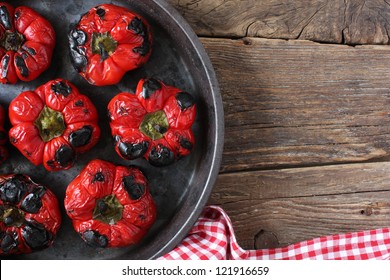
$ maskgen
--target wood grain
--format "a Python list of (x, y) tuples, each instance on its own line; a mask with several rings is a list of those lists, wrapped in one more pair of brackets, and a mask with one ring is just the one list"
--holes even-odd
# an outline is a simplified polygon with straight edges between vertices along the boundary
[(390, 1), (376, 0), (369, 1), (361, 0), (334, 0), (330, 1), (318, 0), (270, 0), (266, 1), (250, 0), (245, 1), (237, 0), (168, 0), (172, 5), (176, 7), (199, 35), (203, 36), (226, 37), (244, 37), (248, 36), (268, 38), (291, 39), (303, 39), (329, 43), (362, 44), (385, 44), (389, 43), (390, 17)]
[(236, 236), (240, 245), (247, 249), (284, 246), (305, 240), (326, 235), (359, 231), (385, 227), (389, 227), (390, 207), (390, 163), (370, 163), (366, 164), (352, 164), (275, 170), (243, 172), (236, 174), (221, 174), (208, 204), (219, 205), (228, 213), (232, 221)]
[(389, 227), (390, 206), (390, 57), (389, 35), (390, 25), (390, 0), (337, 0), (333, 1), (313, 0), (167, 0), (176, 7), (201, 38), (217, 73), (224, 104), (226, 132), (221, 172), (208, 204), (219, 205), (230, 215), (238, 242), (245, 249), (271, 248), (285, 246), (301, 241), (326, 235)]
[(225, 138), (225, 147), (221, 172), (228, 172), (298, 166), (309, 166), (339, 163), (386, 160), (390, 151), (390, 46), (359, 46), (355, 47), (340, 45), (322, 44), (299, 40), (293, 41), (247, 38), (236, 40), (209, 38), (201, 38), (203, 43), (211, 59), (219, 81), (224, 104), (226, 129)]

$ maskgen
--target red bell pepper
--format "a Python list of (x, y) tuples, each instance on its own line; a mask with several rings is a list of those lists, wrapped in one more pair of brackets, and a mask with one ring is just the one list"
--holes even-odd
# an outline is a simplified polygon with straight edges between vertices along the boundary
[(109, 85), (118, 83), (125, 73), (141, 66), (149, 59), (151, 52), (152, 36), (149, 24), (139, 15), (125, 8), (110, 4), (103, 4), (93, 8), (83, 15), (77, 25), (73, 28), (69, 34), (69, 44), (72, 64), (79, 73), (83, 77), (90, 83), (98, 86)]
[(14, 84), (19, 79), (25, 81), (30, 81), (36, 78), (49, 67), (52, 57), (53, 51), (55, 44), (55, 31), (49, 22), (34, 10), (28, 7), (21, 6), (14, 9), (10, 4), (1, 1), (0, 6), (0, 82)]
[(156, 206), (150, 193), (147, 180), (141, 171), (134, 167), (115, 166), (114, 164), (100, 160), (92, 160), (81, 172), (67, 187), (64, 203), (67, 215), (72, 219), (74, 228), (88, 245), (96, 247), (122, 247), (138, 243), (145, 235), (156, 219)]
[(148, 79), (142, 79), (138, 84), (135, 95), (130, 93), (121, 93), (115, 96), (110, 102), (108, 106), (108, 110), (111, 121), (110, 123), (112, 134), (116, 142), (115, 147), (116, 151), (122, 158), (131, 160), (144, 156), (153, 166), (162, 166), (170, 164), (179, 159), (189, 154), (194, 147), (195, 141), (193, 133), (191, 128), (196, 116), (196, 109), (194, 98), (188, 93), (174, 87), (166, 85), (153, 78)]
[(28, 253), (51, 246), (60, 227), (61, 221), (61, 214), (56, 196), (47, 188), (32, 181), (28, 176), (19, 174), (15, 175), (0, 175), (0, 255), (6, 255), (13, 254)]
[(76, 87), (68, 81), (61, 79), (55, 79), (39, 87), (34, 91), (27, 91), (22, 93), (11, 102), (9, 108), (9, 115), (10, 121), (13, 126), (9, 132), (10, 142), (28, 159), (35, 165), (43, 164), (47, 170), (52, 171), (67, 169), (73, 166), (77, 154), (85, 152), (92, 148), (98, 141), (100, 134), (100, 129), (98, 125), (98, 117), (96, 109), (93, 104), (87, 96), (80, 94)]
[(4, 128), (5, 117), (5, 113), (3, 108), (4, 107), (0, 106), (0, 164), (4, 162), (8, 157), (8, 151), (5, 146), (7, 139), (7, 134)]

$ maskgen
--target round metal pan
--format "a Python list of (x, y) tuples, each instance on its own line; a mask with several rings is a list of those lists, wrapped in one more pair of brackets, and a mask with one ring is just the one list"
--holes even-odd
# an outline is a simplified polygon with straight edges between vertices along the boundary
[[(71, 25), (78, 21), (81, 15), (93, 7), (106, 2), (94, 0), (38, 0), (24, 1), (9, 1), (13, 6), (27, 5), (33, 8), (50, 21), (55, 29), (57, 42), (52, 63), (49, 69), (33, 82), (19, 82), (14, 85), (0, 85), (0, 103), (7, 110), (10, 101), (23, 91), (33, 90), (43, 83), (59, 77), (67, 79), (76, 85), (82, 93), (90, 97), (99, 112), (99, 124), (102, 130), (101, 138), (93, 149), (79, 157), (75, 166), (68, 171), (48, 172), (41, 166), (36, 167), (23, 157), (16, 149), (9, 145), (10, 159), (0, 167), (0, 173), (24, 173), (53, 190), (59, 199), (63, 216), (63, 222), (53, 246), (41, 251), (16, 257), (26, 259), (154, 259), (171, 250), (183, 239), (199, 216), (208, 199), (219, 170), (223, 145), (224, 126), (222, 102), (216, 78), (210, 61), (203, 47), (192, 30), (178, 12), (165, 2), (160, 0), (126, 1), (110, 1), (110, 3), (126, 7), (140, 14), (151, 24), (154, 37), (153, 51), (150, 59), (146, 65), (139, 69), (126, 74), (119, 84), (112, 86), (97, 87), (89, 84), (78, 75), (70, 63), (67, 36)], [(158, 208), (157, 221), (139, 245), (115, 249), (98, 249), (87, 246), (73, 229), (71, 222), (65, 213), (63, 203), (66, 188), (88, 162), (96, 157), (117, 164), (139, 166), (149, 179), (151, 191)], [(195, 97), (198, 110), (195, 124), (193, 126), (197, 144), (191, 154), (170, 166), (161, 168), (153, 167), (143, 159), (132, 161), (121, 160), (115, 152), (107, 115), (107, 104), (112, 97), (122, 91), (134, 92), (138, 80), (145, 77), (154, 77), (189, 92)]]

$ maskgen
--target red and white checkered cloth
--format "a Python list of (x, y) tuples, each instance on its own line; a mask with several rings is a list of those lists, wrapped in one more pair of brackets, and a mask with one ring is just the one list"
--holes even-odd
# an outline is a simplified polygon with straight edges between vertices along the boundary
[(237, 243), (230, 218), (220, 207), (212, 206), (206, 207), (201, 216), (182, 243), (169, 253), (159, 258), (161, 260), (268, 260), (279, 260), (283, 259), (288, 260), (315, 259), (348, 260), (385, 259), (390, 260), (390, 228), (385, 228), (381, 229), (329, 236), (317, 238), (288, 246), (283, 248), (255, 250), (243, 250)]

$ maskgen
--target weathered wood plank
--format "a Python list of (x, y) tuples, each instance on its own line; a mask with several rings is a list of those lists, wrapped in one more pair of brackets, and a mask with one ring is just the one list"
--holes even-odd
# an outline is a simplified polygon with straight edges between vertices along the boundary
[(380, 163), (350, 164), (345, 164), (325, 166), (256, 171), (233, 173), (220, 174), (217, 180), (216, 185), (210, 198), (209, 204), (228, 204), (237, 201), (283, 198), (292, 198), (314, 196), (342, 195), (344, 194), (385, 191), (390, 191), (390, 162), (378, 162)]
[(390, 2), (379, 0), (366, 1), (362, 0), (335, 0), (331, 1), (319, 0), (270, 0), (266, 1), (250, 0), (245, 1), (235, 0), (169, 0), (170, 3), (178, 9), (198, 34), (206, 36), (243, 37), (247, 36), (268, 38), (291, 39), (303, 39), (324, 42), (354, 44), (385, 44), (389, 43), (390, 17)]
[[(388, 198), (390, 196), (390, 192), (385, 192), (341, 195), (317, 198), (315, 197), (309, 197), (286, 199), (262, 200), (249, 203), (245, 201), (238, 201), (224, 208), (233, 220), (233, 226), (239, 243), (243, 248), (250, 249), (254, 249), (254, 242), (260, 242), (254, 238), (261, 232), (269, 232), (276, 236), (277, 241), (276, 245), (281, 247), (298, 242), (322, 236), (343, 233), (359, 231), (385, 227), (389, 227), (390, 205)], [(371, 212), (364, 212), (369, 208)]]
[(247, 249), (284, 246), (305, 240), (326, 235), (367, 230), (390, 226), (390, 163), (370, 163), (368, 164), (353, 164), (263, 171), (241, 172), (237, 174), (221, 174), (218, 179), (209, 204), (222, 206), (231, 218), (238, 242), (242, 246)]
[(213, 63), (220, 85), (224, 103), (226, 130), (222, 172), (291, 166), (356, 162), (386, 158), (390, 151), (390, 46), (362, 46), (354, 47), (330, 44), (323, 44), (297, 40), (293, 41), (246, 38), (238, 40), (207, 38), (201, 39)]

